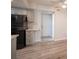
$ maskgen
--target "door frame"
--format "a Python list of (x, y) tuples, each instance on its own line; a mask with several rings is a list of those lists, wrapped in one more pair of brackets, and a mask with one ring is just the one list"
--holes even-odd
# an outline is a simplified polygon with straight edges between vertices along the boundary
[[(52, 36), (48, 38), (52, 38), (54, 41), (54, 12), (50, 11), (42, 11), (41, 13), (41, 38), (43, 38), (42, 33), (42, 22), (43, 16), (42, 15), (45, 14), (49, 14), (47, 15), (51, 14), (52, 16)], [(46, 38), (48, 37), (46, 36), (45, 36)]]

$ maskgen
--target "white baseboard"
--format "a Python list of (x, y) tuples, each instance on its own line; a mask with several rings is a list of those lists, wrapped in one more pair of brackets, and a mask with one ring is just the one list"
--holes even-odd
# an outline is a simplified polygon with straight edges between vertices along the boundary
[(67, 40), (67, 37), (61, 37), (63, 38), (58, 38), (54, 39), (54, 41), (65, 40)]

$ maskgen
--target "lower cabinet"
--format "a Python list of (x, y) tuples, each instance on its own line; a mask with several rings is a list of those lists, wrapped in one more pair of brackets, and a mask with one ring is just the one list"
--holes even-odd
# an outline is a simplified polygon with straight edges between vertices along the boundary
[(11, 59), (16, 59), (16, 41), (17, 39), (16, 38), (20, 35), (12, 35), (11, 38)]

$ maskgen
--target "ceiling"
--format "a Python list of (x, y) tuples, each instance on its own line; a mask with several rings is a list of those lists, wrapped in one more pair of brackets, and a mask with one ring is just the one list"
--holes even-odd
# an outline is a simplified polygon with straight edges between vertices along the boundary
[(52, 6), (60, 4), (64, 2), (66, 0), (28, 0), (28, 2), (33, 3), (44, 5), (47, 5)]

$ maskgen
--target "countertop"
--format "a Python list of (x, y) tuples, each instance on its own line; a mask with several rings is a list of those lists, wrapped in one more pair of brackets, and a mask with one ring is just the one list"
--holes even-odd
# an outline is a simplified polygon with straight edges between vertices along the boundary
[(14, 35), (11, 35), (11, 39), (15, 38), (20, 35), (18, 34)]
[(27, 29), (29, 30), (25, 30), (28, 31), (40, 31), (40, 29)]

